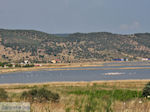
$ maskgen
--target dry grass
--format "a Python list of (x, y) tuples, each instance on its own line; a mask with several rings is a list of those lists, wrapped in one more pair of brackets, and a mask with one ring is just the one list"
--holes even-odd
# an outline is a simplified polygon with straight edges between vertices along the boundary
[[(119, 80), (121, 81), (105, 81), (85, 82), (58, 82), (39, 84), (10, 84), (12, 85), (6, 84), (0, 85), (0, 88), (3, 88), (8, 92), (11, 99), (10, 101), (22, 101), (19, 96), (20, 96), (23, 91), (27, 91), (32, 89), (35, 88), (39, 88), (44, 87), (50, 90), (59, 94), (60, 96), (60, 101), (57, 103), (50, 103), (52, 102), (44, 103), (31, 103), (31, 112), (86, 112), (87, 105), (91, 105), (94, 106), (93, 104), (89, 104), (86, 102), (90, 102), (89, 96), (85, 95), (68, 94), (68, 92), (73, 91), (84, 90), (82, 91), (91, 90), (93, 91), (98, 90), (112, 90), (116, 89), (131, 90), (135, 90), (142, 91), (146, 83), (148, 83), (150, 80), (129, 80), (123, 81)], [(150, 110), (150, 102), (147, 100), (142, 98), (142, 99), (137, 98), (128, 101), (124, 101), (112, 100), (111, 102), (111, 106), (110, 108), (115, 112), (149, 112)], [(108, 107), (109, 102), (109, 98), (106, 96), (102, 99), (92, 98), (94, 99), (93, 103), (97, 106), (95, 112), (99, 109), (103, 112), (105, 112)]]
[(123, 102), (115, 101), (113, 105), (112, 104), (112, 109), (116, 111), (114, 112), (150, 112), (150, 101), (146, 100), (136, 99), (135, 100), (127, 101), (128, 102)]
[(19, 89), (23, 90), (24, 89), (32, 88), (36, 86), (40, 87), (45, 86), (47, 86), (52, 89), (56, 89), (57, 86), (57, 88), (68, 87), (72, 86), (75, 87), (81, 87), (92, 86), (96, 84), (97, 85), (102, 88), (111, 88), (109, 89), (116, 87), (114, 88), (127, 89), (134, 89), (138, 90), (136, 89), (142, 90), (146, 83), (147, 84), (150, 80), (117, 80), (115, 81), (99, 81), (83, 82), (84, 81), (78, 82), (58, 82), (42, 83), (35, 83), (19, 84), (0, 84), (0, 88), (11, 89), (17, 90)]

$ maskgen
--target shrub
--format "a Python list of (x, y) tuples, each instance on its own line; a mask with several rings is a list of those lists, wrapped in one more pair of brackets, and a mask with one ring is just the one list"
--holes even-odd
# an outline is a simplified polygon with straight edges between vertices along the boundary
[(4, 89), (0, 88), (0, 101), (4, 101), (8, 99), (8, 95), (6, 91)]
[(58, 102), (59, 100), (59, 94), (55, 93), (53, 93), (50, 91), (44, 88), (39, 88), (41, 89), (33, 89), (27, 92), (26, 91), (22, 93), (21, 98), (23, 98), (31, 102), (41, 102), (39, 103), (44, 102), (49, 102), (47, 101)]
[(34, 67), (34, 64), (27, 64), (22, 67)]
[(142, 96), (145, 97), (149, 97), (150, 95), (150, 82), (148, 83), (147, 83), (143, 90)]
[(9, 63), (10, 64), (5, 65), (9, 67), (10, 67), (14, 66), (13, 65)]
[(2, 64), (4, 63), (0, 62), (0, 66), (4, 65)]
[(21, 65), (20, 64), (16, 64), (15, 67), (21, 67)]
[(2, 62), (4, 63), (0, 62), (0, 66), (3, 67), (4, 67), (5, 63), (6, 64), (8, 63)]

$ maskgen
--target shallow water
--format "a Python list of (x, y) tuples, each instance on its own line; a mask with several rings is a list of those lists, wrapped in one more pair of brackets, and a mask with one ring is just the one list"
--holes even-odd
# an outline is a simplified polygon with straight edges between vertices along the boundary
[[(0, 77), (0, 83), (39, 83), (46, 82), (65, 81), (89, 81), (108, 80), (117, 80), (140, 79), (150, 79), (150, 69), (144, 69), (144, 67), (150, 67), (150, 65), (145, 65), (141, 64), (137, 65), (136, 64), (130, 65), (114, 66), (110, 66), (110, 64), (100, 67), (90, 67), (72, 68), (75, 70), (66, 70), (64, 68), (60, 68), (65, 70), (51, 71), (53, 70), (52, 69), (48, 69), (41, 71), (37, 71), (19, 72), (15, 73), (1, 74)], [(143, 69), (117, 69), (120, 68), (124, 68), (126, 67), (143, 67)], [(88, 70), (89, 68), (91, 69), (95, 68), (98, 70)], [(105, 70), (106, 67), (109, 70)], [(70, 69), (69, 67), (68, 69)], [(113, 71), (112, 69), (113, 67)]]

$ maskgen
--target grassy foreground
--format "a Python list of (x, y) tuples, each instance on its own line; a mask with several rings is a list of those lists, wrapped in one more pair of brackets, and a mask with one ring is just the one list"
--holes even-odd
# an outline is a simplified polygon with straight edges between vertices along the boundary
[(142, 93), (142, 91), (145, 86), (149, 81), (149, 80), (132, 80), (128, 81), (112, 81), (102, 82), (104, 81), (98, 82), (64, 82), (60, 83), (54, 82), (56, 83), (36, 84), (17, 84), (11, 85), (7, 84), (3, 85), (0, 85), (0, 89), (1, 88), (5, 89), (8, 93), (9, 98), (4, 101), (13, 101), (17, 102), (26, 101), (21, 98), (21, 94), (25, 91), (28, 91), (37, 88), (45, 88), (55, 93), (59, 94), (60, 98), (59, 102), (44, 102), (46, 103), (31, 102), (31, 112), (149, 112), (150, 110), (150, 101), (146, 99), (141, 97)]

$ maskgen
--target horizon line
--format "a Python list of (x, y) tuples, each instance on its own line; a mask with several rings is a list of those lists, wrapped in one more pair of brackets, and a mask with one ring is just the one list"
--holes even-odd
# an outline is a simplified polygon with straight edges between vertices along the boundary
[(150, 32), (142, 32), (128, 33), (119, 33), (107, 31), (96, 31), (82, 32), (78, 32), (80, 31), (74, 32), (68, 32), (64, 33), (66, 32), (60, 33), (50, 33), (42, 30), (30, 29), (21, 29), (23, 28), (18, 29), (17, 27), (17, 29), (13, 28), (15, 29), (11, 28), (0, 28), (0, 30), (17, 30), (24, 31), (22, 30), (29, 31), (37, 31), (49, 34), (69, 34), (82, 33), (82, 34), (85, 33), (83, 34), (96, 33), (108, 33), (122, 35), (130, 35), (144, 33), (150, 33)]

